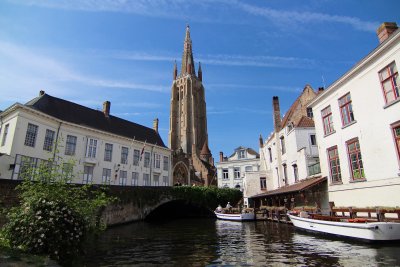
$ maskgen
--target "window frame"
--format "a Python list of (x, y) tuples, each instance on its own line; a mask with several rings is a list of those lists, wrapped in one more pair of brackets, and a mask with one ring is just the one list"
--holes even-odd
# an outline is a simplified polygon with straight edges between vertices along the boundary
[(260, 190), (264, 191), (268, 189), (267, 188), (266, 177), (260, 177)]
[(124, 186), (128, 185), (127, 184), (127, 171), (125, 170), (120, 170), (119, 175), (119, 185)]
[(228, 168), (224, 168), (223, 170), (222, 168), (222, 179), (225, 180), (229, 180), (229, 170)]
[(330, 105), (321, 110), (321, 112), (322, 122), (324, 130), (324, 135), (326, 136), (335, 132), (334, 128), (332, 112), (331, 106)]
[(105, 168), (103, 168), (102, 175), (102, 184), (107, 184), (108, 186), (111, 182), (111, 169)]
[[(327, 149), (327, 155), (329, 170), (331, 181), (332, 184), (342, 184), (342, 177), (340, 163), (340, 158), (338, 148), (337, 146), (332, 146)], [(333, 157), (331, 158), (330, 150), (331, 151), (335, 151)], [(335, 176), (336, 174), (336, 178), (334, 179), (333, 169), (337, 170), (336, 171)], [(335, 165), (334, 166), (330, 163), (334, 161), (337, 164)]]
[(4, 129), (2, 139), (1, 146), (5, 146), (6, 141), (8, 133), (9, 127), (9, 123), (7, 123), (4, 127)]
[(353, 111), (351, 96), (350, 92), (348, 92), (348, 93), (338, 99), (338, 103), (341, 115), (342, 125), (344, 127), (349, 125), (355, 122), (354, 109)]
[[(358, 138), (354, 138), (347, 141), (346, 142), (346, 146), (349, 164), (350, 167), (351, 181), (364, 181), (366, 180), (364, 166), (362, 159), (360, 143)], [(353, 164), (352, 155), (356, 154), (357, 159), (356, 164), (357, 162), (357, 169), (358, 170), (353, 169)], [(351, 144), (355, 144), (355, 150), (351, 151), (350, 150), (350, 145), (353, 145)], [(355, 171), (357, 171), (357, 170), (360, 175), (360, 177), (355, 177)], [(358, 147), (357, 149), (357, 145), (358, 143)]]
[(149, 168), (150, 166), (150, 158), (151, 160), (150, 152), (145, 151), (144, 154), (144, 167)]
[(284, 136), (281, 136), (280, 139), (280, 145), (282, 154), (283, 156), (286, 152), (286, 149), (285, 140)]
[(98, 141), (98, 140), (94, 138), (88, 137), (87, 140), (86, 151), (85, 156), (88, 158), (92, 158), (92, 159), (96, 158), (97, 149)]
[(109, 143), (105, 143), (104, 157), (104, 161), (111, 162), (112, 160), (113, 144)]
[(83, 178), (82, 184), (88, 184), (93, 182), (94, 165), (84, 165)]
[(154, 153), (154, 168), (156, 169), (160, 169), (161, 167), (161, 155), (157, 153)]
[(139, 186), (139, 172), (132, 172), (131, 185), (134, 186)]
[(399, 129), (399, 132), (400, 130), (400, 121), (397, 122), (392, 124), (391, 125), (391, 130), (393, 137), (393, 141), (394, 139), (396, 153), (399, 165), (400, 168), (400, 132), (399, 133), (398, 137), (396, 134), (396, 129)]
[(55, 133), (55, 131), (48, 129), (46, 129), (46, 132), (43, 145), (43, 150), (48, 151), (52, 151), (53, 149)]
[(67, 135), (66, 144), (64, 153), (65, 155), (74, 156), (76, 151), (77, 139), (77, 137), (72, 135)]
[[(383, 68), (378, 72), (378, 75), (380, 80), (383, 96), (384, 96), (385, 104), (389, 104), (396, 101), (400, 99), (400, 93), (399, 84), (395, 84), (398, 82), (399, 76), (398, 69), (395, 61), (392, 61), (392, 62)], [(389, 81), (390, 80), (391, 91), (386, 91), (385, 88), (384, 84)], [(387, 96), (388, 92), (392, 92), (394, 96), (394, 99), (389, 101)], [(384, 78), (383, 74), (386, 70), (388, 77)], [(396, 68), (396, 70), (393, 74), (392, 69)], [(393, 68), (390, 67), (393, 65)]]
[(39, 126), (31, 123), (28, 123), (24, 144), (25, 146), (34, 147), (35, 147), (37, 136), (39, 128)]
[(297, 164), (293, 164), (292, 167), (293, 167), (293, 171), (295, 182), (298, 182), (299, 180), (298, 168)]
[(133, 165), (135, 166), (139, 166), (140, 158), (140, 150), (136, 149), (134, 149), (133, 152)]
[(283, 176), (285, 186), (289, 184), (287, 170), (287, 164), (285, 163), (283, 164), (282, 165), (283, 169), (283, 173), (284, 177)]
[(317, 146), (317, 139), (316, 134), (310, 134), (310, 142), (311, 146)]
[(164, 171), (168, 171), (169, 169), (169, 157), (167, 156), (163, 156), (163, 169)]
[(234, 179), (240, 179), (241, 178), (240, 173), (241, 173), (240, 168), (241, 167), (234, 167)]
[(123, 164), (128, 164), (129, 148), (124, 146), (122, 146), (121, 149), (121, 159), (120, 163)]

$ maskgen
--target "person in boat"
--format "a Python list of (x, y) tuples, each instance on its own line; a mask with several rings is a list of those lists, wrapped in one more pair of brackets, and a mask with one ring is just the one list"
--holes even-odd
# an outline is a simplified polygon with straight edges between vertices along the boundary
[(216, 211), (220, 213), (221, 211), (222, 213), (222, 207), (223, 206), (219, 205), (218, 206), (216, 209)]
[(232, 207), (229, 201), (226, 206), (226, 210), (227, 208), (230, 213), (232, 211)]

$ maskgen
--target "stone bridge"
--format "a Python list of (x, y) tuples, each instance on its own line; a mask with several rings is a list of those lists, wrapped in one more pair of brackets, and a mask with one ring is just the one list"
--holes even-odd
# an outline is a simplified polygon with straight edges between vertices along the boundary
[[(232, 204), (238, 202), (242, 197), (241, 191), (234, 189), (222, 189), (214, 187), (183, 186), (171, 187), (142, 187), (120, 186), (108, 186), (108, 194), (117, 198), (115, 202), (103, 209), (102, 214), (102, 219), (108, 226), (136, 221), (156, 219), (163, 219), (179, 217), (207, 217), (214, 216), (213, 211), (218, 204), (225, 205), (229, 200)], [(8, 207), (18, 205), (18, 198), (14, 187), (20, 182), (12, 180), (6, 180), (0, 179), (0, 206)], [(0, 226), (2, 221), (0, 217)]]

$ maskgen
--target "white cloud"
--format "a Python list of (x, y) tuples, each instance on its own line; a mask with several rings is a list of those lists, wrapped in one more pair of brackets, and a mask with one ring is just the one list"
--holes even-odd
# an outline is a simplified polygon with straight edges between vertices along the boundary
[(264, 17), (280, 25), (285, 25), (281, 22), (287, 23), (291, 25), (296, 24), (304, 24), (325, 22), (334, 23), (346, 24), (351, 26), (356, 30), (374, 32), (379, 24), (380, 23), (375, 22), (363, 21), (357, 17), (353, 17), (336, 15), (327, 14), (314, 12), (303, 12), (293, 11), (279, 10), (265, 7), (261, 7), (238, 1), (233, 0), (229, 2), (234, 6), (250, 14)]
[[(210, 9), (221, 12), (221, 6), (224, 6), (223, 10), (230, 6), (251, 15), (264, 17), (277, 25), (284, 27), (288, 25), (318, 23), (323, 22), (345, 24), (351, 26), (356, 30), (373, 32), (379, 24), (378, 22), (364, 21), (356, 17), (345, 16), (314, 12), (288, 11), (286, 7), (283, 9), (276, 9), (249, 4), (250, 0), (245, 2), (234, 0), (204, 0), (195, 2), (182, 0), (118, 0), (59, 0), (55, 1), (51, 0), (8, 0), (17, 4), (50, 8), (70, 10), (78, 10), (92, 12), (112, 12), (131, 13), (146, 16), (171, 18), (209, 22), (217, 22), (224, 23), (224, 21), (208, 15)], [(238, 23), (236, 19), (227, 23)]]

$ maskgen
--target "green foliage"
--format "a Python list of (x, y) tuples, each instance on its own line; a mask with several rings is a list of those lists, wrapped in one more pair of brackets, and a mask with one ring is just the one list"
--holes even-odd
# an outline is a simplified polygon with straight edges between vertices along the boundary
[(24, 180), (17, 188), (20, 200), (20, 205), (10, 209), (7, 215), (8, 221), (1, 230), (0, 239), (3, 245), (8, 245), (12, 248), (16, 248), (32, 253), (49, 255), (53, 258), (63, 260), (78, 252), (87, 234), (104, 229), (104, 225), (99, 221), (100, 210), (114, 199), (106, 195), (106, 188), (95, 188), (89, 185), (81, 186), (68, 184), (72, 178), (70, 173), (66, 174), (61, 168), (66, 166), (49, 160), (41, 162), (40, 167), (23, 169)]
[(172, 193), (176, 198), (180, 198), (185, 199), (203, 206), (207, 207), (213, 211), (219, 204), (225, 205), (227, 202), (231, 202), (234, 206), (242, 197), (242, 192), (236, 189), (224, 188), (211, 187), (189, 186), (180, 186), (172, 188)]

